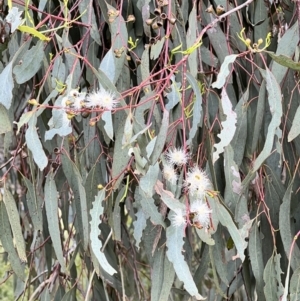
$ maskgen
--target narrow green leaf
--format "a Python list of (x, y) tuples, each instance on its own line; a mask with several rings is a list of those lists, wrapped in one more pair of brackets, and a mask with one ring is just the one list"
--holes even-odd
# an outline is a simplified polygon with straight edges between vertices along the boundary
[(95, 198), (95, 200), (93, 203), (93, 207), (90, 212), (91, 217), (90, 228), (90, 240), (92, 249), (98, 260), (100, 265), (108, 274), (112, 275), (117, 272), (109, 263), (106, 258), (104, 254), (101, 250), (102, 246), (102, 242), (100, 241), (98, 237), (100, 236), (101, 232), (99, 228), (99, 215), (100, 217), (103, 213), (103, 209), (102, 202), (104, 200), (105, 196), (105, 191), (106, 190), (102, 189)]
[(24, 281), (25, 281), (25, 268), (24, 264), (22, 264), (14, 246), (13, 242), (13, 238), (6, 208), (4, 203), (2, 199), (2, 195), (0, 195), (0, 240), (4, 249), (8, 254), (8, 259), (17, 277)]
[(78, 229), (79, 236), (82, 242), (84, 250), (86, 250), (88, 246), (88, 219), (87, 206), (86, 193), (82, 182), (82, 178), (78, 169), (74, 163), (70, 159), (67, 155), (62, 155), (62, 162), (63, 170), (74, 195), (75, 206), (76, 210), (76, 220), (78, 225)]
[(151, 301), (160, 301), (159, 297), (162, 287), (165, 284), (163, 283), (164, 277), (164, 261), (165, 253), (163, 248), (160, 248), (155, 251), (153, 260), (154, 260), (151, 273)]
[(193, 108), (193, 117), (192, 126), (189, 132), (189, 137), (187, 141), (187, 145), (190, 145), (192, 142), (192, 140), (195, 136), (201, 121), (202, 117), (202, 97), (201, 92), (199, 88), (198, 82), (195, 79), (191, 73), (186, 72), (186, 77), (189, 83), (191, 84), (195, 97)]
[(96, 17), (93, 4), (90, 0), (84, 0), (79, 2), (79, 8), (81, 16), (81, 19), (83, 23), (89, 25), (88, 29), (90, 33), (91, 38), (95, 41), (100, 45), (101, 45), (101, 43), (99, 31), (98, 26), (96, 21)]
[(281, 280), (279, 277), (280, 284), (278, 287), (278, 279), (277, 275), (278, 267), (278, 260), (280, 260), (280, 254), (275, 254), (270, 257), (265, 267), (264, 271), (263, 278), (265, 282), (264, 291), (266, 301), (270, 301), (279, 300), (283, 292), (281, 288), (279, 287), (282, 287)]
[(290, 301), (296, 301), (300, 300), (300, 267), (298, 267), (294, 272), (291, 278), (290, 283)]
[[(277, 57), (278, 56), (283, 55), (288, 57), (292, 57), (294, 55), (296, 47), (299, 41), (299, 29), (298, 22), (295, 22), (292, 27), (288, 28), (285, 33), (279, 41), (278, 44), (276, 52)], [(288, 69), (287, 67), (280, 64), (278, 64), (274, 59), (274, 61), (271, 67), (271, 70), (274, 76), (274, 77), (280, 85)]]
[(27, 204), (29, 212), (34, 228), (35, 231), (43, 231), (42, 208), (43, 199), (39, 196), (37, 194), (34, 186), (32, 182), (24, 176), (23, 175), (23, 179), (27, 188), (27, 192), (26, 196), (27, 200)]
[[(182, 225), (178, 227), (171, 226), (167, 228), (166, 232), (167, 240), (166, 244), (168, 248), (166, 253), (169, 259), (172, 263), (178, 278), (184, 283), (184, 287), (190, 295), (196, 298), (196, 300), (205, 300), (205, 298), (200, 295), (194, 281), (189, 268), (182, 254), (184, 230), (185, 225)], [(172, 212), (171, 215), (175, 213)]]
[(276, 134), (280, 139), (282, 130), (280, 128), (282, 114), (281, 91), (280, 87), (271, 71), (267, 68), (266, 70), (260, 69), (260, 71), (265, 80), (268, 93), (268, 100), (270, 109), (272, 116), (271, 122), (268, 127), (267, 135), (263, 149), (255, 161), (252, 169), (243, 181), (243, 186), (246, 187), (253, 177), (255, 173), (261, 166), (266, 159), (270, 156), (273, 146), (274, 140)]
[(210, 251), (211, 263), (213, 259), (214, 261), (215, 268), (217, 272), (217, 273), (225, 285), (228, 286), (229, 282), (227, 276), (227, 265), (225, 253), (225, 243), (222, 231), (221, 232), (222, 227), (218, 227), (217, 231), (214, 234), (214, 239), (215, 243), (213, 247), (210, 247)]
[(268, 51), (265, 52), (276, 62), (281, 65), (289, 68), (295, 70), (300, 71), (300, 63), (298, 62), (296, 62), (291, 58), (285, 55), (276, 55), (275, 53)]
[(11, 60), (6, 66), (0, 75), (0, 104), (2, 104), (7, 110), (10, 108), (12, 101), (13, 96), (12, 91), (14, 87), (14, 83), (12, 75), (13, 62)]
[(164, 256), (164, 275), (163, 284), (161, 290), (160, 295), (158, 300), (161, 301), (168, 300), (173, 283), (175, 275), (175, 271), (173, 265), (169, 260), (167, 256)]
[(164, 148), (164, 146), (166, 139), (168, 131), (169, 121), (169, 112), (166, 110), (164, 110), (163, 115), (163, 117), (160, 131), (158, 135), (157, 134), (157, 138), (154, 150), (150, 158), (151, 163), (154, 164), (156, 163), (162, 152)]
[(294, 117), (290, 131), (288, 135), (288, 142), (290, 142), (297, 137), (300, 133), (300, 107), (298, 107)]
[(264, 271), (263, 269), (264, 267), (262, 249), (262, 244), (258, 227), (257, 223), (254, 223), (250, 232), (249, 241), (249, 254), (251, 262), (251, 267), (255, 278), (256, 284), (256, 291), (258, 300), (264, 301), (265, 300), (264, 289), (264, 284), (263, 275)]
[(248, 233), (251, 227), (253, 220), (249, 220), (241, 229), (237, 229), (237, 228), (233, 221), (231, 216), (227, 210), (220, 203), (216, 202), (217, 206), (217, 213), (220, 223), (227, 228), (238, 252), (238, 254), (233, 258), (239, 257), (242, 261), (243, 262), (245, 258), (244, 251), (248, 244), (245, 240), (246, 237), (248, 237)]
[(28, 50), (26, 52), (22, 58), (22, 60), (18, 62), (18, 64), (13, 68), (13, 72), (15, 76), (16, 81), (18, 84), (22, 84), (26, 82), (32, 78), (38, 71), (40, 69), (41, 65), (44, 55), (44, 42), (42, 41), (38, 41), (38, 43), (34, 46)]
[[(293, 186), (293, 180), (289, 185), (283, 197), (283, 201), (280, 207), (279, 216), (279, 224), (280, 234), (284, 248), (287, 258), (289, 258), (290, 253), (293, 240), (294, 240), (294, 235), (291, 229), (293, 226), (291, 222), (291, 198)], [(294, 271), (300, 266), (300, 251), (298, 245), (294, 243), (294, 247), (292, 251), (291, 261), (290, 264)]]
[(26, 252), (25, 248), (25, 244), (20, 223), (19, 215), (15, 200), (12, 195), (10, 191), (5, 188), (4, 189), (3, 200), (5, 205), (8, 216), (12, 231), (15, 244), (19, 257), (22, 262), (27, 262)]
[(222, 63), (220, 71), (217, 77), (217, 79), (213, 84), (212, 82), (212, 87), (220, 89), (224, 87), (226, 80), (229, 74), (230, 74), (229, 65), (230, 64), (234, 63), (234, 62), (238, 56), (237, 54), (232, 54), (227, 56), (226, 55), (224, 62)]
[(265, 114), (266, 93), (266, 82), (264, 79), (260, 87), (259, 91), (257, 108), (256, 109), (255, 125), (254, 127), (252, 143), (251, 148), (251, 152), (252, 154), (256, 150), (259, 138), (261, 134), (262, 124)]
[[(197, 24), (197, 12), (196, 5), (193, 5), (192, 9), (190, 13), (188, 22), (193, 25), (188, 27), (188, 29), (186, 33), (186, 41), (187, 49), (193, 46), (197, 38), (197, 26), (194, 24)], [(198, 70), (197, 58), (198, 54), (197, 51), (193, 51), (188, 57), (189, 71), (190, 71), (191, 77), (195, 78), (197, 76)]]
[(143, 233), (143, 231), (146, 227), (147, 223), (146, 222), (146, 218), (144, 213), (141, 207), (139, 207), (137, 212), (135, 213), (136, 219), (133, 223), (134, 228), (133, 233), (133, 235), (135, 239), (135, 246), (136, 246), (138, 250), (141, 247), (139, 247)]
[(53, 169), (48, 174), (46, 179), (45, 188), (45, 205), (46, 213), (48, 224), (48, 228), (52, 242), (53, 246), (57, 259), (61, 266), (62, 271), (65, 272), (66, 270), (65, 262), (63, 252), (60, 231), (58, 213), (58, 194), (54, 178)]

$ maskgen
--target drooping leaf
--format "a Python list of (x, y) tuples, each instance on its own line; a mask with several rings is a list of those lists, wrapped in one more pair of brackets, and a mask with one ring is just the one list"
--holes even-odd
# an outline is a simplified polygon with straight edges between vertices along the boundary
[(41, 197), (37, 194), (36, 189), (32, 182), (24, 176), (23, 179), (27, 188), (27, 192), (26, 196), (27, 200), (27, 204), (29, 212), (34, 228), (35, 231), (41, 231), (43, 230), (42, 209), (42, 205), (43, 201)]
[(12, 127), (11, 122), (10, 123), (8, 112), (2, 104), (0, 104), (0, 134), (6, 133), (11, 131)]
[[(279, 300), (279, 299), (282, 295), (283, 291), (280, 276), (278, 279), (278, 269), (280, 270), (280, 266), (278, 267), (278, 264), (280, 260), (280, 254), (275, 254), (270, 257), (265, 267), (264, 271), (263, 278), (265, 282), (264, 291), (266, 301), (270, 301)], [(280, 285), (278, 285), (278, 280), (280, 281)]]
[(167, 299), (170, 294), (175, 275), (175, 271), (173, 265), (169, 260), (167, 256), (165, 256), (164, 261), (164, 273), (163, 271), (164, 277), (162, 284), (163, 283), (160, 294), (159, 299), (160, 300), (167, 300)]
[(264, 269), (263, 271), (264, 266), (263, 262), (262, 245), (260, 234), (257, 223), (254, 223), (251, 229), (249, 239), (249, 253), (251, 264), (252, 270), (255, 278), (256, 284), (256, 290), (258, 298), (258, 299), (263, 301), (265, 300), (264, 289), (264, 282), (263, 277)]
[(233, 258), (239, 257), (243, 263), (245, 257), (244, 250), (245, 250), (248, 244), (245, 239), (249, 236), (249, 231), (251, 227), (253, 220), (249, 220), (241, 229), (237, 229), (237, 228), (233, 221), (231, 216), (227, 210), (220, 203), (216, 202), (217, 206), (217, 213), (220, 223), (227, 228), (238, 252), (237, 256)]
[(0, 75), (0, 104), (3, 104), (6, 109), (9, 109), (12, 103), (12, 98), (13, 96), (12, 91), (14, 87), (14, 83), (12, 75), (13, 62), (9, 62), (6, 66)]
[(109, 263), (107, 260), (106, 256), (104, 254), (101, 250), (102, 246), (102, 242), (98, 238), (101, 233), (100, 229), (99, 228), (99, 222), (100, 224), (99, 217), (103, 214), (103, 210), (102, 201), (104, 200), (105, 196), (105, 190), (103, 189), (99, 191), (97, 197), (96, 195), (95, 200), (93, 203), (93, 207), (90, 212), (91, 217), (90, 226), (90, 234), (89, 236), (92, 249), (98, 260), (100, 265), (108, 274), (112, 275), (117, 272)]
[(184, 257), (182, 254), (184, 229), (184, 225), (177, 227), (173, 226), (169, 226), (166, 231), (167, 240), (166, 244), (168, 249), (166, 253), (168, 258), (173, 264), (174, 269), (178, 278), (184, 283), (184, 287), (188, 293), (192, 296), (197, 300), (205, 300), (205, 298), (199, 294), (198, 290), (196, 286), (187, 263), (184, 259)]
[(298, 107), (293, 120), (292, 126), (288, 135), (288, 142), (290, 142), (297, 137), (300, 133), (300, 106)]
[(46, 167), (48, 163), (48, 159), (43, 149), (43, 147), (38, 135), (36, 125), (36, 118), (31, 118), (29, 121), (29, 126), (25, 134), (25, 136), (28, 148), (31, 150), (35, 163), (37, 164), (41, 171)]
[(291, 206), (291, 198), (293, 186), (294, 181), (291, 181), (284, 195), (282, 203), (280, 207), (279, 216), (279, 224), (280, 234), (283, 244), (284, 249), (287, 257), (289, 258), (291, 252), (291, 261), (289, 264), (293, 268), (294, 272), (300, 264), (300, 251), (298, 246), (296, 243), (291, 251), (291, 249), (292, 243), (294, 239), (294, 235), (292, 231), (293, 224), (291, 221), (292, 217)]
[(272, 115), (272, 119), (269, 125), (266, 139), (264, 147), (262, 151), (256, 160), (253, 167), (253, 172), (255, 172), (261, 165), (264, 161), (270, 154), (273, 146), (274, 136), (278, 134), (277, 130), (279, 130), (279, 126), (281, 121), (282, 114), (281, 93), (280, 87), (271, 71), (267, 68), (264, 73), (262, 70), (261, 72), (266, 81), (266, 86), (268, 93), (268, 99), (270, 110)]
[(165, 253), (163, 249), (157, 249), (154, 254), (153, 265), (153, 267), (151, 275), (151, 301), (159, 301), (160, 293), (163, 285), (164, 273), (164, 261)]
[(215, 163), (218, 159), (220, 154), (224, 152), (224, 147), (226, 147), (230, 143), (234, 136), (236, 128), (236, 123), (237, 117), (236, 113), (232, 110), (232, 105), (230, 99), (229, 99), (225, 89), (224, 87), (222, 90), (221, 98), (222, 106), (223, 111), (226, 116), (226, 120), (221, 122), (222, 128), (221, 133), (217, 135), (220, 139), (220, 142), (214, 144), (214, 148), (216, 149), (213, 154), (213, 163)]
[(146, 227), (146, 218), (144, 213), (141, 207), (139, 207), (137, 212), (135, 213), (136, 219), (133, 223), (134, 227), (133, 235), (135, 239), (135, 245), (139, 250), (140, 246), (139, 247), (142, 238), (143, 232), (143, 231)]
[(300, 268), (298, 267), (294, 272), (291, 278), (290, 283), (290, 301), (296, 301), (300, 299)]
[(24, 281), (25, 281), (25, 266), (22, 264), (14, 246), (13, 240), (13, 236), (11, 230), (9, 219), (5, 205), (2, 199), (2, 195), (0, 195), (0, 238), (2, 245), (4, 249), (8, 254), (8, 258), (11, 264), (13, 270), (17, 277)]
[(41, 40), (37, 44), (28, 50), (26, 52), (22, 58), (22, 60), (13, 68), (13, 72), (17, 83), (20, 84), (24, 83), (33, 77), (41, 67), (41, 63), (43, 59), (44, 55), (44, 44)]
[(157, 139), (156, 141), (154, 150), (150, 158), (151, 163), (154, 164), (156, 163), (163, 150), (167, 135), (169, 122), (169, 112), (166, 110), (164, 110), (163, 115), (163, 117), (160, 131), (158, 135), (157, 134)]
[(194, 77), (189, 73), (187, 71), (186, 76), (188, 81), (191, 85), (195, 96), (195, 100), (193, 106), (193, 117), (192, 126), (189, 132), (189, 138), (187, 141), (187, 145), (190, 145), (197, 132), (199, 126), (202, 118), (202, 97), (200, 89), (198, 84)]
[(74, 195), (74, 199), (76, 211), (76, 219), (78, 226), (77, 230), (80, 236), (83, 246), (84, 250), (86, 250), (88, 246), (88, 217), (87, 206), (86, 193), (83, 185), (83, 181), (80, 173), (78, 169), (74, 163), (70, 159), (67, 155), (63, 155), (62, 160), (62, 164), (63, 170)]
[(65, 262), (64, 258), (62, 245), (60, 231), (58, 213), (58, 194), (54, 178), (53, 170), (50, 170), (47, 176), (45, 186), (45, 194), (46, 198), (45, 201), (45, 205), (49, 231), (56, 256), (62, 270), (64, 273), (66, 270)]
[(27, 258), (26, 254), (24, 238), (23, 238), (21, 226), (19, 222), (19, 216), (17, 207), (14, 199), (13, 196), (10, 191), (6, 188), (4, 188), (3, 200), (5, 205), (8, 216), (8, 217), (13, 235), (13, 237), (17, 251), (19, 257), (22, 262), (27, 262)]
[(221, 68), (216, 81), (213, 84), (212, 82), (212, 87), (220, 89), (224, 87), (226, 80), (229, 74), (230, 74), (229, 65), (230, 64), (234, 63), (234, 62), (238, 56), (239, 55), (233, 54), (226, 56), (224, 61), (221, 66)]
[(113, 136), (114, 134), (113, 129), (112, 116), (111, 111), (106, 111), (102, 114), (101, 119), (105, 122), (104, 127), (104, 128), (108, 137), (112, 140), (113, 140)]
[(300, 71), (300, 63), (295, 61), (289, 57), (285, 55), (276, 55), (275, 53), (268, 51), (265, 52), (276, 62), (281, 65), (289, 68), (295, 70)]

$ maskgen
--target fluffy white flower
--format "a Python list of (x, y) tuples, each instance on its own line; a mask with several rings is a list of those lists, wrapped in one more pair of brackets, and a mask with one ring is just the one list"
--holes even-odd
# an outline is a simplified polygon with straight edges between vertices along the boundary
[(176, 209), (176, 210), (172, 212), (171, 218), (171, 222), (173, 226), (178, 227), (187, 223), (186, 217), (186, 213), (185, 210), (181, 209)]
[(201, 201), (196, 201), (192, 203), (190, 207), (190, 212), (195, 214), (193, 221), (199, 224), (204, 228), (209, 228), (210, 222), (210, 214), (212, 211), (205, 202)]
[(98, 89), (100, 90), (94, 91), (87, 96), (86, 103), (86, 107), (90, 108), (94, 108), (99, 107), (110, 111), (116, 107), (118, 103), (113, 92), (107, 91), (102, 88)]
[(84, 105), (84, 102), (86, 93), (84, 92), (80, 93), (78, 90), (74, 89), (71, 89), (68, 94), (64, 97), (62, 101), (62, 105), (64, 108), (71, 109), (77, 111), (81, 110)]
[(167, 162), (171, 165), (176, 165), (181, 166), (187, 163), (188, 159), (188, 156), (186, 152), (181, 148), (175, 148), (172, 150), (168, 150), (168, 152), (166, 154), (166, 158)]
[(192, 196), (193, 195), (194, 195), (201, 199), (205, 196), (206, 192), (206, 191), (211, 190), (211, 183), (205, 172), (201, 170), (197, 167), (195, 167), (188, 171), (185, 182), (185, 187), (187, 187)]
[(176, 184), (177, 180), (178, 180), (178, 176), (176, 172), (173, 167), (174, 166), (168, 165), (170, 164), (165, 164), (163, 168), (163, 177), (172, 184)]

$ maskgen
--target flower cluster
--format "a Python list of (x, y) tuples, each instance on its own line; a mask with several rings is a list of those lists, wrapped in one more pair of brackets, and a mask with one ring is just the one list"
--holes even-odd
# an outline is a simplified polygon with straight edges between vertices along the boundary
[(65, 110), (66, 116), (69, 120), (75, 116), (81, 111), (87, 108), (91, 109), (98, 108), (111, 111), (116, 107), (118, 103), (115, 98), (115, 94), (109, 91), (107, 91), (103, 88), (98, 89), (100, 90), (94, 91), (87, 95), (85, 92), (80, 92), (75, 89), (70, 90), (66, 96), (62, 100), (62, 106)]
[(193, 217), (193, 223), (199, 228), (203, 228), (208, 229), (210, 226), (210, 214), (212, 211), (208, 206), (206, 202), (197, 200), (198, 201), (192, 202), (192, 203), (190, 207), (190, 212), (192, 213)]
[(212, 189), (211, 184), (211, 183), (205, 172), (199, 169), (199, 167), (195, 167), (191, 169), (190, 169), (187, 174), (184, 185), (189, 191), (191, 195), (196, 197), (198, 199), (202, 199), (206, 196), (207, 191)]
[(166, 180), (175, 185), (178, 179), (178, 175), (174, 167), (177, 166), (182, 166), (188, 163), (188, 158), (189, 158), (187, 153), (181, 148), (176, 148), (172, 149), (169, 149), (165, 155), (166, 164), (164, 164), (163, 175)]
[(112, 110), (116, 107), (118, 103), (113, 92), (108, 91), (101, 87), (99, 90), (94, 91), (88, 95), (85, 102), (85, 106), (88, 108), (100, 108), (111, 111)]

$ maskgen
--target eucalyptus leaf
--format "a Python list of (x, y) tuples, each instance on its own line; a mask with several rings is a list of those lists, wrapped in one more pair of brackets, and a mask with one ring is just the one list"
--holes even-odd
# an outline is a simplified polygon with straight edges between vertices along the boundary
[(91, 229), (90, 234), (91, 247), (98, 260), (100, 265), (108, 274), (112, 275), (117, 272), (109, 263), (103, 252), (101, 251), (102, 245), (102, 244), (98, 237), (101, 233), (101, 232), (98, 227), (99, 227), (99, 216), (103, 214), (103, 210), (102, 201), (104, 200), (105, 196), (105, 190), (102, 189), (95, 198), (95, 200), (93, 203), (93, 207), (90, 212), (91, 217), (90, 228)]
[(58, 214), (58, 194), (55, 182), (54, 177), (53, 171), (50, 171), (47, 176), (45, 187), (45, 194), (47, 197), (45, 204), (47, 219), (50, 226), (49, 231), (57, 259), (63, 272), (67, 271), (66, 270), (65, 262), (63, 252), (60, 233)]

